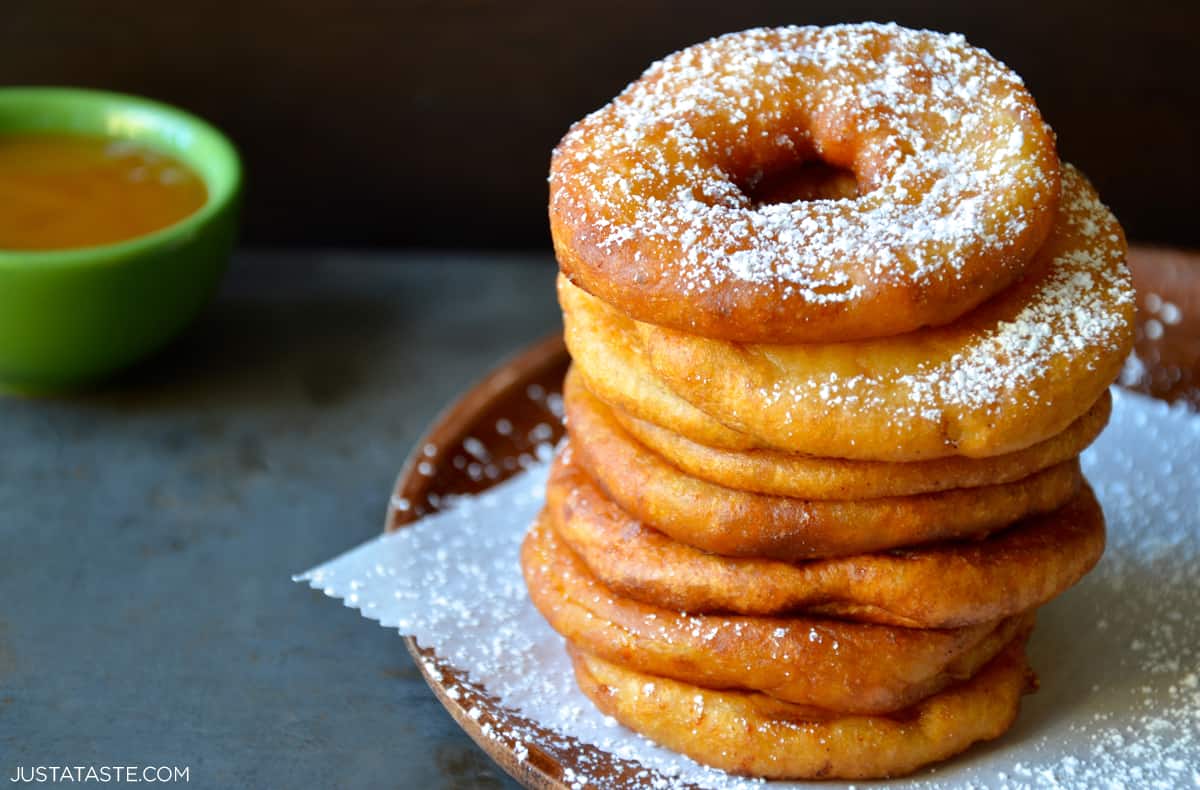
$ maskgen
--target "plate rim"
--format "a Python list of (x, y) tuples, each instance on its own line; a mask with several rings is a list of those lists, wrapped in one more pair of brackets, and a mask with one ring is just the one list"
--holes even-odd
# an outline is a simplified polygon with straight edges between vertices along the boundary
[[(525, 347), (498, 363), (437, 414), (409, 452), (393, 484), (384, 522), (384, 533), (404, 528), (425, 515), (411, 508), (401, 511), (397, 503), (403, 500), (414, 502), (424, 497), (432, 486), (433, 478), (418, 473), (418, 465), (429, 460), (423, 449), (428, 445), (436, 446), (439, 459), (444, 448), (454, 446), (466, 436), (467, 429), (503, 394), (553, 366), (566, 364), (569, 359), (562, 332), (555, 332)], [(414, 637), (403, 635), (402, 639), (418, 670), (435, 697), (463, 731), (503, 770), (523, 786), (532, 790), (566, 790), (569, 786), (550, 772), (550, 766), (561, 767), (561, 762), (533, 743), (523, 742), (528, 754), (523, 760), (499, 739), (485, 732), (483, 723), (472, 715), (466, 702), (487, 698), (486, 689), (463, 680), (460, 685), (476, 693), (455, 699), (448, 694), (444, 679), (447, 673), (458, 673), (457, 669), (430, 648), (421, 647)], [(489, 483), (488, 488), (502, 481)]]

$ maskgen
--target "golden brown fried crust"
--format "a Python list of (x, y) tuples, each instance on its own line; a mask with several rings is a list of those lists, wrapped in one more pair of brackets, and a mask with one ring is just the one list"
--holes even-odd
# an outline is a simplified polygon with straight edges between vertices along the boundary
[(884, 713), (902, 709), (960, 679), (971, 676), (1032, 621), (1032, 613), (959, 629), (919, 630), (818, 618), (738, 617), (688, 615), (623, 598), (602, 585), (560, 540), (543, 516), (531, 530), (522, 546), (521, 563), (532, 602), (558, 633), (588, 651), (631, 668), (712, 688), (737, 688), (760, 691), (782, 700), (830, 711), (862, 713)]
[(1035, 517), (977, 542), (943, 544), (910, 551), (895, 551), (794, 564), (755, 558), (724, 558), (693, 549), (643, 525), (617, 508), (571, 459), (569, 447), (554, 461), (546, 491), (548, 519), (558, 535), (603, 584), (626, 597), (674, 610), (696, 613), (735, 613), (745, 615), (778, 615), (794, 612), (916, 628), (947, 628), (992, 621), (1041, 606), (1077, 582), (1100, 559), (1105, 543), (1104, 517), (1087, 485), (1071, 502), (1051, 514)]
[(753, 437), (735, 432), (680, 398), (655, 377), (643, 352), (634, 322), (581, 290), (572, 286), (560, 275), (557, 280), (557, 290), (564, 321), (564, 338), (578, 374), (586, 379), (588, 389), (603, 401), (659, 425), (670, 425), (673, 430), (707, 446), (735, 449), (750, 449), (761, 445)]
[(978, 459), (957, 456), (907, 463), (893, 463), (821, 458), (771, 450), (732, 451), (703, 446), (678, 433), (637, 418), (620, 409), (612, 407), (611, 414), (632, 437), (686, 473), (726, 487), (772, 495), (814, 499), (865, 499), (911, 495), (1012, 482), (1076, 457), (1093, 442), (1106, 425), (1111, 412), (1111, 395), (1106, 390), (1098, 401), (1063, 432), (1029, 448), (1012, 453)]
[[(668, 58), (611, 103), (576, 124), (555, 150), (551, 165), (549, 219), (560, 268), (580, 286), (637, 319), (737, 342), (821, 343), (893, 335), (951, 321), (1012, 283), (1048, 234), (1059, 192), (1059, 164), (1053, 136), (1028, 92), (1006, 68), (982, 52), (922, 33), (859, 29), (853, 32), (793, 28), (750, 31), (701, 44)], [(777, 171), (780, 164), (816, 160), (853, 170), (866, 188), (857, 200), (791, 204), (788, 234), (763, 230), (778, 245), (781, 235), (801, 237), (810, 226), (856, 228), (885, 211), (906, 227), (947, 215), (969, 196), (956, 193), (955, 181), (926, 174), (905, 181), (903, 201), (896, 198), (895, 167), (921, 168), (922, 158), (879, 143), (866, 129), (918, 129), (923, 150), (1005, 169), (1006, 179), (989, 179), (970, 196), (978, 210), (963, 229), (982, 236), (964, 249), (917, 234), (904, 242), (865, 244), (850, 230), (817, 261), (812, 275), (798, 279), (781, 274), (798, 266), (788, 246), (772, 252), (769, 277), (724, 275), (735, 267), (710, 267), (709, 260), (733, 258), (757, 246), (758, 232), (730, 243), (731, 229), (758, 227), (766, 216), (750, 203), (729, 196), (740, 184)], [(919, 113), (891, 100), (884, 106), (844, 106), (853, 83), (874, 81), (881, 51), (919, 70), (925, 78), (909, 84), (923, 99)], [(929, 53), (951, 49), (984, 78), (980, 96), (952, 113), (973, 112), (977, 124), (945, 124), (927, 102), (959, 103), (962, 94), (936, 94), (930, 74), (947, 61)], [(763, 62), (748, 70), (734, 41), (765, 37), (758, 45), (784, 52), (840, 41), (856, 53), (840, 61), (832, 77), (815, 57), (793, 60), (776, 75)], [(689, 110), (646, 123), (627, 123), (630, 102), (644, 101), (663, 108), (698, 79), (705, 80), (706, 100), (688, 101)], [(679, 206), (699, 200), (709, 203), (706, 221), (683, 232)], [(1021, 156), (1000, 155), (993, 146), (1013, 136), (1021, 140)], [(703, 138), (689, 146), (671, 138), (675, 122)], [(712, 72), (697, 78), (694, 59), (680, 71), (670, 64), (692, 57)], [(720, 186), (701, 182), (701, 174), (723, 173)], [(746, 92), (714, 101), (732, 83)], [(683, 263), (698, 252), (705, 262)], [(645, 139), (622, 146), (631, 134)]]
[(927, 698), (894, 716), (811, 716), (807, 709), (789, 707), (760, 694), (732, 691), (716, 691), (619, 666), (571, 645), (569, 649), (579, 687), (601, 711), (657, 743), (705, 764), (731, 773), (773, 779), (872, 779), (904, 775), (963, 751), (976, 742), (993, 739), (1005, 732), (1016, 718), (1022, 694), (1034, 689), (1036, 683), (1025, 659), (1023, 635), (1015, 639), (973, 677)]
[(573, 448), (579, 463), (614, 502), (644, 523), (687, 545), (724, 556), (748, 556), (792, 561), (857, 554), (943, 540), (982, 536), (1024, 517), (1053, 510), (1071, 499), (1082, 482), (1077, 461), (1065, 462), (1013, 483), (912, 496), (861, 500), (808, 500), (764, 495), (727, 488), (686, 475), (628, 436), (605, 407), (572, 378), (567, 379), (563, 393)]

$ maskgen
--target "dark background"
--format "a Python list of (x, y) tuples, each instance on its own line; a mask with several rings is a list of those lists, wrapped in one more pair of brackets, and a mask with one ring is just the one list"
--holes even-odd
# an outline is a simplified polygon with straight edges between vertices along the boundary
[(191, 0), (185, 3), (141, 0), (11, 0), (0, 15), (0, 83), (75, 84), (135, 92), (175, 103), (209, 118), (231, 134), (243, 151), (250, 174), (244, 238), (250, 244), (451, 247), (455, 248), (546, 247), (545, 180), (550, 149), (572, 121), (605, 102), (656, 58), (718, 33), (764, 24), (881, 20), (962, 32), (1022, 74), (1060, 138), (1061, 154), (1087, 171), (1137, 241), (1199, 246), (1196, 145), (1200, 138), (1200, 2), (1142, 1), (958, 2), (855, 0), (571, 3), (536, 0), (523, 3), (368, 0)]

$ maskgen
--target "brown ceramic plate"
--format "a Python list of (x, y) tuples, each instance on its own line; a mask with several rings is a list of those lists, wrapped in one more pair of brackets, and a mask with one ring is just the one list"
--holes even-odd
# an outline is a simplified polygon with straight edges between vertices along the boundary
[[(556, 442), (564, 432), (556, 403), (569, 359), (561, 338), (557, 335), (541, 341), (498, 367), (439, 416), (405, 463), (398, 478), (384, 528), (391, 531), (436, 510), (446, 496), (478, 493), (517, 473), (534, 456), (539, 444)], [(436, 697), (469, 736), (515, 779), (528, 788), (565, 790), (567, 769), (586, 760), (593, 778), (598, 765), (610, 766), (611, 784), (624, 784), (645, 771), (641, 766), (614, 758), (593, 747), (548, 731), (532, 721), (505, 710), (480, 687), (467, 681), (463, 673), (408, 636), (404, 642)], [(532, 737), (517, 738), (513, 731), (531, 733)]]
[(1139, 375), (1122, 381), (1132, 389), (1164, 400), (1185, 402), (1194, 409), (1200, 409), (1200, 252), (1135, 246), (1130, 252), (1129, 261), (1138, 293), (1138, 316), (1136, 354), (1144, 366)]
[[(401, 468), (384, 528), (392, 531), (436, 510), (446, 496), (478, 493), (515, 474), (536, 456), (537, 445), (556, 442), (562, 434), (559, 403), (562, 379), (569, 361), (560, 336), (545, 339), (498, 367), (439, 416)], [(588, 777), (616, 786), (635, 786), (649, 777), (643, 767), (541, 728), (538, 724), (505, 710), (483, 689), (465, 680), (463, 673), (409, 637), (404, 641), (433, 692), (469, 736), (515, 779), (528, 788), (566, 790), (568, 772), (586, 761)], [(1131, 250), (1130, 261), (1139, 290), (1138, 355), (1145, 364), (1144, 375), (1131, 383), (1131, 388), (1170, 400), (1181, 400), (1200, 407), (1200, 254), (1144, 248)], [(513, 731), (528, 733), (532, 737), (518, 738)]]

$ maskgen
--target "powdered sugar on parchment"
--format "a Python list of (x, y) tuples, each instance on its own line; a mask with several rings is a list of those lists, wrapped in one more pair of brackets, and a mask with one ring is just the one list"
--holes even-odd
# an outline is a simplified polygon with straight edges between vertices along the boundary
[[(1025, 701), (1016, 726), (1003, 738), (897, 784), (921, 787), (1014, 788), (1183, 787), (1200, 785), (1200, 585), (1196, 568), (1200, 566), (1200, 417), (1139, 396), (1115, 391), (1111, 426), (1083, 457), (1084, 468), (1107, 514), (1110, 544), (1101, 565), (1076, 588), (1042, 609), (1029, 651), (1043, 688)], [(551, 729), (561, 744), (572, 738), (598, 746), (573, 767), (567, 783), (582, 788), (607, 775), (603, 752), (638, 762), (643, 768), (626, 776), (625, 786), (746, 788), (761, 785), (708, 769), (653, 745), (600, 714), (576, 689), (562, 643), (529, 604), (516, 558), (520, 540), (541, 503), (547, 468), (540, 464), (480, 496), (457, 501), (453, 509), (367, 543), (296, 578), (360, 610), (367, 617), (416, 638), (512, 710)], [(531, 729), (516, 718), (488, 728), (489, 737), (502, 738), (520, 754), (537, 745)], [(465, 701), (480, 717), (484, 697)]]

